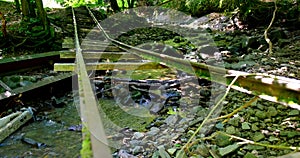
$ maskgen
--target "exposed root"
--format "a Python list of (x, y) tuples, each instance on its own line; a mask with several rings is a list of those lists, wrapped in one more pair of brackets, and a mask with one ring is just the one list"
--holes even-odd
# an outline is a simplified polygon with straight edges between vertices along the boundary
[(277, 9), (277, 5), (276, 0), (274, 2), (275, 7), (271, 21), (268, 27), (265, 29), (264, 34), (265, 41), (269, 44), (269, 47), (268, 52), (272, 54), (273, 53), (272, 48), (273, 50), (273, 45), (270, 39), (269, 39), (267, 34), (269, 29), (270, 29), (275, 19)]

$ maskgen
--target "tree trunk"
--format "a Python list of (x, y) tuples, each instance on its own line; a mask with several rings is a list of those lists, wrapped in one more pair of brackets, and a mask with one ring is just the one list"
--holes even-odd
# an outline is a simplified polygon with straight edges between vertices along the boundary
[(112, 9), (116, 12), (119, 12), (120, 10), (119, 6), (118, 5), (117, 0), (110, 0), (111, 5)]
[(38, 16), (42, 22), (44, 27), (44, 30), (48, 30), (49, 29), (49, 25), (46, 13), (43, 7), (43, 5), (42, 0), (36, 0), (36, 4), (38, 13)]
[(124, 11), (125, 7), (125, 1), (124, 0), (120, 0), (122, 1), (122, 8)]
[(17, 13), (21, 13), (20, 7), (20, 3), (19, 0), (14, 0)]
[(2, 24), (2, 26), (1, 30), (4, 38), (8, 37), (7, 36), (6, 25), (6, 21), (4, 16), (0, 11), (0, 16)]
[(103, 0), (97, 0), (97, 3), (95, 4), (99, 4), (102, 5), (103, 4)]
[(127, 0), (128, 4), (129, 9), (130, 8), (133, 8), (134, 6), (134, 4), (135, 0)]
[(34, 2), (33, 2), (29, 0), (28, 0), (29, 4), (28, 2), (29, 6), (29, 16), (33, 18), (35, 18), (36, 17), (35, 8)]
[(28, 0), (21, 0), (22, 7), (22, 11), (23, 17), (28, 17), (29, 15), (29, 5)]

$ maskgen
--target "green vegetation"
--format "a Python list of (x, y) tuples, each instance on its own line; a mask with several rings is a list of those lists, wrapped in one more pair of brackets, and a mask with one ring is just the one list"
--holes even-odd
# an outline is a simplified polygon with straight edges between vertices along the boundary
[(127, 71), (126, 74), (119, 73), (115, 74), (114, 73), (115, 77), (128, 78), (135, 80), (140, 80), (153, 79), (157, 79), (172, 78), (176, 78), (176, 73), (170, 69), (151, 69), (149, 70), (141, 70)]
[(94, 157), (92, 155), (91, 142), (90, 137), (90, 133), (86, 126), (84, 126), (83, 125), (82, 132), (84, 136), (83, 139), (84, 137), (82, 144), (82, 148), (80, 152), (81, 157), (84, 158), (90, 158)]
[(56, 1), (64, 6), (68, 6), (77, 7), (87, 5), (96, 5), (100, 6), (104, 5), (104, 4), (103, 0), (56, 0)]
[[(140, 108), (127, 106), (125, 108), (124, 106), (120, 107), (117, 103), (112, 100), (106, 100), (102, 99), (98, 101), (101, 107), (101, 108), (106, 115), (108, 117), (103, 119), (105, 120), (107, 119), (111, 121), (116, 125), (123, 128), (128, 127), (138, 131), (145, 131), (146, 126), (151, 123), (155, 117), (149, 113), (148, 109), (141, 107)], [(102, 121), (104, 122), (104, 126), (106, 129), (110, 129), (112, 125), (108, 123), (110, 121)], [(136, 116), (132, 114), (139, 114), (139, 116)], [(100, 116), (104, 116), (103, 114)], [(142, 116), (144, 117), (139, 117)]]

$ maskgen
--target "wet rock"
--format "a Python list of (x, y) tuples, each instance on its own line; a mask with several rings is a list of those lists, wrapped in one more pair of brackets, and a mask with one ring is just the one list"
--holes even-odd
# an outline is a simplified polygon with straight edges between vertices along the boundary
[(137, 157), (128, 153), (127, 152), (127, 151), (121, 149), (120, 151), (119, 149), (118, 156), (121, 158), (137, 158)]
[(211, 95), (211, 91), (209, 90), (202, 89), (201, 91), (200, 89), (200, 95), (204, 97), (209, 99), (210, 95)]
[(140, 139), (144, 137), (145, 135), (143, 133), (139, 132), (134, 132), (133, 137), (136, 139)]
[(152, 127), (151, 126), (150, 131), (147, 132), (146, 135), (151, 137), (154, 136), (160, 132), (160, 129), (156, 127)]
[(138, 146), (143, 145), (142, 141), (140, 140), (133, 140), (129, 141), (129, 144), (132, 146)]
[(179, 132), (183, 132), (181, 133), (185, 132), (185, 129), (184, 128), (179, 128), (174, 131)]
[(164, 104), (160, 103), (155, 103), (151, 106), (150, 111), (150, 113), (155, 114), (159, 113), (163, 108), (164, 106)]
[(165, 123), (169, 126), (174, 126), (178, 119), (178, 115), (171, 115), (167, 117), (165, 121)]
[(135, 155), (139, 153), (142, 153), (144, 150), (142, 146), (135, 146), (132, 151), (133, 154)]
[(189, 124), (187, 123), (193, 119), (190, 118), (183, 118), (177, 123), (180, 125), (184, 125)]
[(135, 131), (132, 129), (128, 127), (124, 127), (126, 128), (121, 129), (119, 132), (124, 135), (128, 137), (132, 136)]

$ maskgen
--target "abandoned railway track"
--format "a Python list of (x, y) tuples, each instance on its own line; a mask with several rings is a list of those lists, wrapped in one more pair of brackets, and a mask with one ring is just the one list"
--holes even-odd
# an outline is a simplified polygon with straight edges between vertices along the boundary
[(67, 51), (58, 51), (54, 52), (50, 52), (38, 54), (30, 55), (26, 55), (18, 57), (7, 58), (0, 60), (0, 90), (1, 94), (0, 95), (0, 99), (2, 102), (6, 99), (7, 101), (11, 97), (17, 96), (21, 94), (24, 94), (31, 91), (37, 90), (43, 87), (49, 87), (54, 86), (56, 82), (62, 81), (67, 79), (71, 77), (73, 73), (59, 73), (53, 72), (53, 66), (54, 62), (61, 61), (59, 54), (63, 52), (69, 52)]
[[(202, 87), (211, 87), (207, 90), (212, 93), (204, 97), (214, 98), (210, 105), (216, 103), (220, 97), (224, 94), (225, 87), (235, 80), (234, 85), (230, 87), (241, 92), (250, 94), (266, 100), (285, 105), (300, 110), (300, 81), (283, 77), (264, 74), (251, 74), (243, 72), (221, 68), (198, 62), (193, 62), (180, 58), (129, 45), (114, 39), (110, 35), (111, 32), (106, 32), (92, 12), (88, 8), (77, 10), (72, 8), (72, 15), (74, 27), (74, 52), (61, 53), (60, 58), (75, 58), (75, 63), (54, 63), (54, 71), (75, 71), (77, 75), (72, 86), (78, 92), (80, 113), (83, 124), (87, 127), (91, 134), (91, 141), (94, 157), (113, 157), (108, 145), (111, 137), (107, 136), (107, 131), (105, 131), (105, 116), (103, 116), (103, 110), (99, 109), (98, 100), (95, 93), (95, 84), (100, 83), (109, 82), (114, 99), (121, 104), (131, 104), (131, 102), (125, 101), (120, 98), (132, 95), (131, 91), (138, 91), (148, 93), (153, 103), (146, 107), (154, 112), (159, 112), (165, 105), (159, 105), (156, 103), (167, 98), (158, 96), (163, 94), (161, 90), (180, 89), (181, 95), (192, 95), (182, 93), (197, 92), (201, 91), (201, 87), (198, 82), (210, 81)], [(144, 71), (151, 75), (151, 70), (160, 70), (163, 69), (172, 74), (162, 79), (162, 76), (156, 79), (148, 79), (144, 75), (142, 79), (131, 79), (133, 71)], [(185, 125), (177, 125), (171, 124), (173, 129), (183, 128), (183, 131), (176, 133), (172, 138), (163, 140), (161, 143), (165, 143), (179, 137), (181, 133), (189, 128)], [(92, 36), (85, 36), (79, 37), (79, 33), (86, 32), (87, 30), (92, 32)], [(99, 72), (100, 70), (109, 72), (113, 75), (101, 77)], [(185, 85), (196, 88), (193, 90), (183, 91)], [(189, 120), (191, 125), (195, 125), (195, 117)], [(91, 23), (97, 27), (97, 29), (91, 28)], [(176, 99), (178, 100), (183, 96), (177, 95)], [(214, 88), (213, 90), (210, 84), (216, 84)], [(166, 128), (167, 133), (173, 131)], [(123, 75), (130, 71), (130, 75)], [(148, 152), (154, 151), (153, 147)], [(204, 94), (194, 96), (201, 97)], [(161, 144), (156, 144), (154, 148)], [(89, 28), (85, 28), (88, 24)], [(158, 80), (166, 80), (159, 82)], [(158, 94), (156, 90), (160, 90)], [(123, 145), (127, 143), (123, 141)], [(122, 152), (118, 154), (126, 154)], [(78, 16), (81, 17), (79, 21)]]

